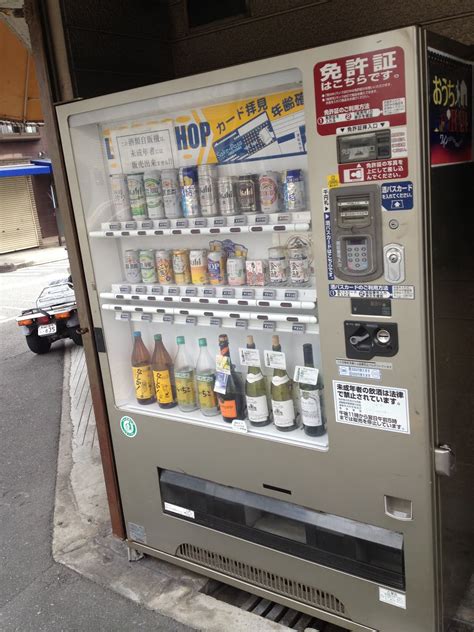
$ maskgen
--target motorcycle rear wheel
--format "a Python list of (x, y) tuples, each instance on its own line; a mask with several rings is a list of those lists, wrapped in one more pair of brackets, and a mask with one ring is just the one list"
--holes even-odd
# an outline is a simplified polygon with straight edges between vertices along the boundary
[(26, 341), (28, 346), (31, 351), (37, 354), (44, 354), (50, 351), (51, 343), (48, 338), (39, 336), (35, 333), (26, 336)]

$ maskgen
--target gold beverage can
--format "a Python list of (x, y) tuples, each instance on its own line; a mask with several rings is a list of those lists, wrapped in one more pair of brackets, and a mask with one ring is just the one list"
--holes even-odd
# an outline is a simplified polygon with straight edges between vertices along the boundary
[(157, 274), (158, 283), (165, 285), (174, 284), (174, 276), (172, 262), (172, 255), (170, 250), (161, 249), (163, 250), (155, 250), (155, 262)]
[(191, 284), (191, 272), (190, 263), (189, 250), (185, 249), (180, 249), (178, 250), (173, 250), (172, 255), (172, 261), (175, 283), (179, 285)]
[(189, 254), (190, 259), (191, 279), (193, 285), (206, 285), (209, 281), (207, 265), (207, 249), (192, 249)]

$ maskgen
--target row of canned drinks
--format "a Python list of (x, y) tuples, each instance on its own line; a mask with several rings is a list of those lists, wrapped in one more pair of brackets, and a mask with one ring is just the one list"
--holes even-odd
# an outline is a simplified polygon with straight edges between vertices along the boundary
[(260, 174), (253, 174), (237, 176), (219, 176), (217, 165), (201, 165), (177, 169), (151, 170), (141, 173), (127, 175), (119, 174), (111, 176), (112, 199), (115, 211), (115, 219), (119, 221), (191, 217), (209, 217), (221, 215), (228, 216), (246, 213), (273, 213), (281, 211), (301, 211), (306, 209), (306, 199), (303, 172), (299, 169), (287, 170), (282, 172), (270, 171)]
[(231, 254), (227, 254), (220, 241), (212, 241), (209, 249), (143, 250), (126, 250), (124, 257), (125, 278), (130, 284), (143, 283), (150, 284), (157, 283), (165, 285), (206, 285), (217, 286), (224, 285), (237, 286), (248, 285), (253, 286), (282, 285), (305, 286), (310, 280), (310, 261), (307, 249), (299, 246), (294, 248), (274, 247), (268, 249), (268, 259), (248, 259), (246, 249), (236, 244)]

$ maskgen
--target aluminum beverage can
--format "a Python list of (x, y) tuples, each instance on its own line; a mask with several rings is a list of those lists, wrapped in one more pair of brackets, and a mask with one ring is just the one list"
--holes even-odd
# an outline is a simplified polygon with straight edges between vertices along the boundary
[(161, 179), (161, 173), (157, 170), (150, 170), (145, 172), (144, 177), (144, 182), (145, 194), (148, 212), (148, 217), (151, 219), (162, 219), (165, 217), (164, 210), (164, 206)]
[(181, 189), (181, 195), (183, 215), (185, 217), (200, 217), (199, 193), (197, 167), (192, 166), (190, 167), (183, 167), (179, 169), (179, 181)]
[(168, 169), (162, 170), (161, 175), (164, 209), (166, 218), (171, 219), (182, 218), (182, 211), (178, 179), (178, 170), (173, 168), (174, 169)]
[(148, 218), (143, 175), (141, 172), (140, 173), (127, 175), (127, 181), (131, 210), (132, 219), (137, 220), (144, 220)]
[(226, 265), (228, 284), (231, 286), (241, 286), (245, 284), (246, 276), (246, 257), (237, 255), (233, 255), (227, 259), (227, 267)]
[(279, 176), (277, 172), (273, 171), (267, 171), (259, 175), (259, 184), (260, 206), (263, 213), (272, 213), (280, 211), (279, 186)]
[(226, 276), (225, 272), (226, 268), (226, 260), (225, 253), (221, 250), (209, 251), (207, 258), (208, 275), (210, 284), (215, 286), (220, 285), (224, 285), (226, 281)]
[(174, 283), (174, 276), (172, 264), (172, 255), (170, 250), (155, 250), (155, 264), (157, 272), (157, 278), (159, 283), (164, 285), (168, 285)]
[(120, 221), (126, 221), (132, 219), (128, 187), (127, 180), (127, 176), (123, 174), (110, 175), (110, 181), (112, 196), (112, 200), (114, 208), (114, 219)]
[(306, 248), (302, 247), (295, 247), (288, 250), (289, 269), (290, 279), (290, 283), (294, 285), (301, 285), (306, 284), (309, 280), (309, 260)]
[(141, 276), (139, 253), (137, 250), (126, 250), (124, 254), (124, 262), (125, 278), (127, 282), (134, 284), (140, 283), (142, 279)]
[(258, 186), (258, 176), (253, 174), (239, 176), (237, 187), (237, 192), (240, 212), (245, 213), (257, 213), (259, 209), (258, 198), (259, 187)]
[(205, 285), (209, 283), (207, 264), (207, 249), (195, 249), (190, 251), (189, 256), (190, 260), (191, 276), (191, 281), (193, 285)]
[(217, 169), (216, 165), (198, 165), (199, 199), (200, 197), (201, 212), (203, 217), (219, 216), (219, 212), (217, 196)]
[(231, 176), (218, 177), (217, 190), (219, 206), (221, 215), (226, 216), (236, 215), (238, 212), (238, 208), (236, 196), (236, 182), (235, 177)]
[(142, 281), (144, 283), (156, 283), (157, 279), (155, 266), (155, 262), (154, 251), (150, 249), (145, 250), (139, 250), (139, 256), (140, 266)]
[(298, 169), (284, 171), (282, 174), (283, 190), (283, 194), (285, 210), (290, 211), (300, 211), (306, 208), (305, 186), (304, 182), (303, 171)]
[(189, 250), (185, 249), (181, 249), (177, 250), (173, 250), (172, 255), (172, 262), (174, 275), (175, 279), (175, 283), (179, 285), (185, 285), (191, 283), (191, 274), (190, 265)]

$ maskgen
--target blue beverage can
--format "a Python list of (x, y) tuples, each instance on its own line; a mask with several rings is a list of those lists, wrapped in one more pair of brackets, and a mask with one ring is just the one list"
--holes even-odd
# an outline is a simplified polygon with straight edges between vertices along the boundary
[(295, 169), (291, 170), (287, 170), (282, 173), (283, 195), (285, 210), (290, 211), (301, 211), (306, 209), (306, 203), (305, 186), (303, 172), (301, 169)]
[(179, 182), (181, 189), (181, 197), (183, 213), (183, 217), (200, 217), (200, 212), (198, 178), (197, 167), (193, 166), (188, 167), (183, 167), (179, 169)]

